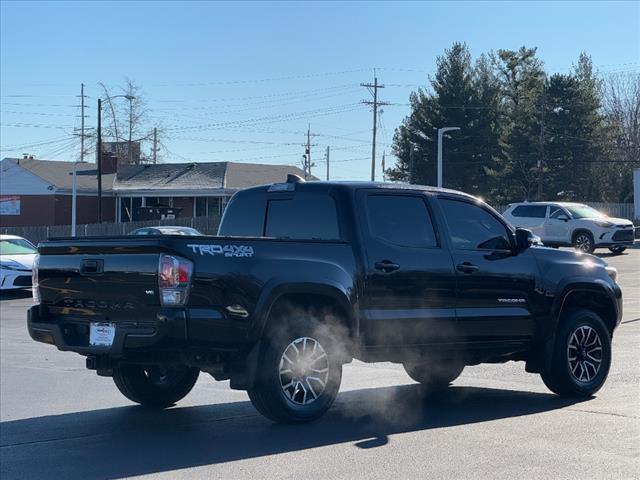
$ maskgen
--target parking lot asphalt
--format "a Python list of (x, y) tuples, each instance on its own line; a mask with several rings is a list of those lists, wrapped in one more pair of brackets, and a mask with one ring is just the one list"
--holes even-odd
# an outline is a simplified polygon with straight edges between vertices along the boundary
[(427, 398), (399, 365), (387, 363), (369, 364), (355, 362), (345, 367), (343, 383), (337, 402), (327, 415), (309, 426), (279, 426), (267, 421), (254, 410), (245, 392), (229, 390), (227, 382), (217, 382), (203, 373), (193, 391), (178, 405), (164, 412), (150, 412), (131, 404), (116, 389), (110, 378), (99, 377), (84, 368), (83, 357), (31, 341), (26, 331), (25, 309), (31, 301), (28, 293), (5, 295), (0, 299), (0, 477), (4, 479), (107, 479), (140, 476), (154, 478), (302, 478), (345, 479), (428, 478), (511, 479), (515, 478), (640, 479), (640, 249), (632, 249), (619, 256), (601, 255), (618, 270), (624, 297), (624, 319), (613, 340), (613, 363), (607, 383), (594, 398), (582, 401), (562, 399), (550, 393), (537, 375), (525, 373), (523, 363), (468, 367), (444, 394)]

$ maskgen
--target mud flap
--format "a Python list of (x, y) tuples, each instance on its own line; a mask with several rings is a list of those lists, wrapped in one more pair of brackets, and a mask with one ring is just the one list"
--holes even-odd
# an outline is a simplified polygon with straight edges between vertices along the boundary
[(228, 365), (228, 370), (230, 381), (230, 388), (237, 390), (247, 390), (253, 386), (257, 375), (259, 356), (261, 348), (262, 342), (256, 342), (254, 346), (242, 361), (231, 363), (233, 364)]

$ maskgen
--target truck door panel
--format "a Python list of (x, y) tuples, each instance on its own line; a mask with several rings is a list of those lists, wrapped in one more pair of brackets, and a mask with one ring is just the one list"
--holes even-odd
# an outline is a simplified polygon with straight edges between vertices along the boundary
[(362, 191), (358, 197), (359, 207), (365, 214), (362, 226), (367, 251), (366, 269), (363, 302), (361, 310), (361, 327), (365, 345), (399, 345), (422, 344), (455, 336), (455, 275), (450, 254), (442, 248), (435, 232), (425, 196), (415, 192), (411, 194), (370, 192)]

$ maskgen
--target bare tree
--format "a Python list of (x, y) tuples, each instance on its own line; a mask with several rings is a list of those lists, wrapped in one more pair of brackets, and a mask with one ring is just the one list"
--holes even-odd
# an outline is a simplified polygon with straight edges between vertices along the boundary
[(640, 73), (631, 74), (613, 74), (606, 80), (604, 96), (604, 107), (605, 113), (609, 119), (615, 126), (619, 135), (617, 143), (627, 161), (638, 161), (640, 144)]
[[(161, 124), (152, 122), (145, 95), (141, 87), (128, 77), (122, 87), (110, 88), (102, 83), (99, 84), (103, 91), (103, 113), (104, 117), (103, 138), (113, 141), (116, 149), (115, 153), (121, 163), (137, 163), (151, 161), (153, 154), (153, 147), (158, 148), (156, 153), (166, 150), (163, 140), (166, 136), (166, 131)], [(145, 145), (151, 153), (147, 156), (142, 153)], [(156, 139), (156, 146), (152, 144)]]
[(604, 167), (599, 166), (597, 175), (606, 185), (603, 191), (616, 194), (618, 198), (606, 199), (610, 201), (629, 202), (633, 194), (632, 179), (632, 169), (640, 167), (640, 73), (620, 73), (611, 75), (605, 79), (603, 89), (603, 111), (606, 121), (605, 142), (606, 159), (610, 160)]

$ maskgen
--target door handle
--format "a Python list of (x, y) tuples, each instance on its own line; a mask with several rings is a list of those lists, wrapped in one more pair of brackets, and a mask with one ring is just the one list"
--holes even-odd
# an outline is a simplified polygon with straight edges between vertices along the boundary
[(456, 269), (461, 272), (470, 274), (475, 272), (479, 270), (479, 267), (470, 263), (471, 262), (464, 262), (458, 265), (457, 264)]
[(389, 273), (393, 271), (397, 270), (401, 267), (399, 265), (388, 260), (384, 260), (382, 261), (376, 262), (374, 265), (377, 270), (381, 270), (385, 272), (385, 273)]

